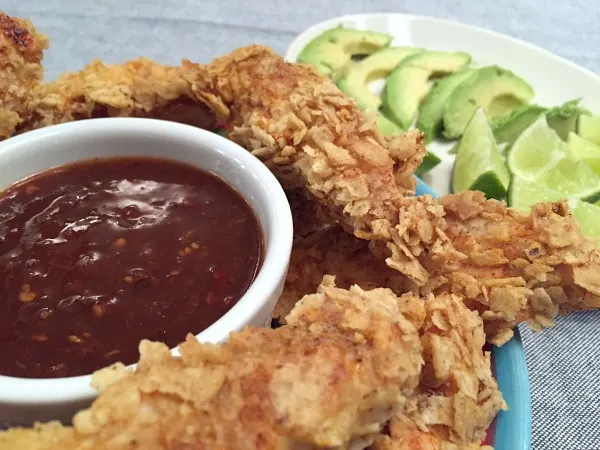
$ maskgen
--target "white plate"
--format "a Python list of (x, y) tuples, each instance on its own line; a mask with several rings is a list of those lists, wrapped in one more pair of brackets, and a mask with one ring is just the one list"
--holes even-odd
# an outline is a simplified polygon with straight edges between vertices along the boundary
[[(286, 53), (286, 60), (296, 61), (300, 52), (309, 41), (324, 31), (339, 25), (349, 28), (377, 31), (392, 34), (394, 38), (391, 45), (396, 46), (413, 46), (446, 51), (465, 51), (472, 55), (475, 65), (498, 65), (511, 70), (526, 80), (534, 87), (536, 95), (533, 102), (546, 106), (555, 106), (576, 98), (582, 98), (581, 104), (597, 114), (600, 114), (600, 77), (593, 73), (547, 51), (522, 41), (483, 29), (438, 19), (398, 14), (367, 14), (345, 16), (322, 22), (308, 29), (296, 38)], [(427, 147), (442, 158), (442, 163), (422, 178), (435, 192), (441, 195), (449, 192), (453, 156), (446, 153), (453, 145), (434, 142)]]

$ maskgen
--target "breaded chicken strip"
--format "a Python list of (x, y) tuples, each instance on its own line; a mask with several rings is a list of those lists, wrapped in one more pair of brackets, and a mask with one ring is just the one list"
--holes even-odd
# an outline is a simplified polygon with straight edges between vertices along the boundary
[(201, 103), (194, 101), (190, 90), (191, 82), (187, 77), (202, 76), (203, 70), (201, 66), (185, 62), (179, 67), (164, 66), (145, 58), (140, 58), (121, 65), (106, 65), (98, 61), (94, 61), (80, 72), (64, 74), (55, 81), (44, 85), (32, 93), (29, 103), (27, 119), (19, 131), (27, 131), (55, 124), (77, 120), (101, 117), (143, 117), (170, 120), (189, 124), (204, 128), (211, 128), (214, 124), (214, 115)]
[(600, 285), (593, 281), (600, 269), (598, 248), (580, 234), (577, 223), (564, 204), (537, 206), (529, 216), (519, 214), (494, 200), (486, 201), (482, 193), (468, 192), (435, 200), (430, 197), (412, 197), (413, 172), (424, 154), (420, 133), (413, 131), (391, 140), (383, 139), (352, 102), (329, 81), (304, 66), (286, 63), (271, 51), (262, 47), (248, 47), (236, 51), (207, 65), (205, 77), (199, 77), (193, 88), (198, 97), (212, 107), (219, 118), (233, 128), (229, 137), (243, 145), (266, 163), (288, 189), (304, 188), (330, 218), (358, 237), (373, 241), (370, 247), (378, 258), (410, 280), (410, 289), (421, 294), (451, 292), (465, 296), (468, 306), (480, 312), (485, 321), (489, 340), (499, 346), (512, 336), (512, 328), (521, 321), (528, 321), (535, 327), (549, 326), (557, 313), (600, 307)]
[(326, 206), (329, 216), (341, 221), (350, 231), (370, 229), (378, 219), (395, 220), (398, 202), (405, 194), (413, 192), (415, 185), (413, 174), (425, 153), (421, 134), (415, 131), (394, 139), (386, 139), (377, 130), (374, 117), (365, 117), (350, 98), (344, 94), (329, 80), (319, 75), (308, 66), (286, 63), (269, 48), (252, 46), (236, 50), (229, 55), (217, 59), (206, 67), (207, 77), (200, 77), (192, 88), (199, 98), (213, 108), (219, 120), (232, 127), (229, 138), (248, 148), (270, 168), (287, 189), (300, 187), (308, 190), (314, 199)]
[(600, 252), (593, 241), (582, 236), (576, 219), (572, 217), (565, 202), (539, 204), (533, 207), (530, 215), (520, 213), (495, 200), (486, 200), (483, 193), (467, 191), (460, 194), (444, 196), (436, 200), (429, 196), (405, 198), (399, 213), (400, 221), (391, 235), (397, 249), (388, 264), (409, 277), (413, 284), (412, 290), (423, 295), (449, 292), (463, 296), (468, 307), (479, 312), (484, 321), (488, 341), (500, 346), (510, 339), (517, 324), (526, 321), (536, 330), (552, 325), (556, 314), (600, 308)]
[(394, 270), (387, 267), (384, 261), (375, 257), (370, 251), (368, 241), (356, 238), (343, 230), (339, 224), (331, 221), (318, 203), (310, 200), (303, 189), (285, 191), (291, 206), (294, 223), (294, 240), (289, 268), (283, 292), (275, 308), (274, 317), (282, 320), (293, 308), (298, 299), (315, 291), (324, 276), (328, 274), (335, 275), (337, 285), (345, 289), (355, 284), (364, 289), (373, 289), (379, 287), (391, 288), (397, 295), (405, 292), (406, 277)]
[(425, 302), (414, 294), (406, 294), (400, 298), (401, 312), (419, 329), (425, 363), (417, 392), (410, 397), (404, 409), (392, 418), (386, 432), (378, 438), (372, 449), (377, 450), (474, 450), (479, 448), (486, 437), (486, 432), (498, 412), (507, 408), (491, 371), (490, 353), (482, 350), (485, 340), (482, 320), (477, 313), (468, 309), (459, 297), (449, 294), (427, 298)]
[(427, 196), (405, 198), (400, 213), (401, 220), (393, 240), (403, 249), (390, 264), (399, 270), (385, 266), (385, 249), (371, 253), (368, 241), (355, 239), (334, 224), (317, 229), (313, 205), (297, 195), (290, 197), (294, 217), (295, 237), (291, 260), (284, 292), (276, 307), (276, 316), (283, 317), (293, 307), (295, 299), (313, 291), (324, 274), (333, 274), (341, 288), (356, 284), (363, 288), (388, 287), (398, 294), (409, 291), (426, 296), (432, 292), (438, 295), (449, 292), (463, 296), (468, 307), (481, 313), (489, 341), (500, 346), (512, 336), (512, 329), (519, 323), (528, 321), (535, 331), (551, 325), (557, 314), (600, 307), (600, 260), (597, 248), (593, 242), (581, 236), (576, 220), (568, 214), (568, 207), (563, 203), (539, 205), (533, 208), (531, 215), (520, 214), (495, 200), (486, 200), (481, 193), (468, 192), (463, 194), (445, 196), (437, 200)]
[(347, 291), (336, 288), (331, 277), (325, 279), (318, 292), (302, 299), (287, 320), (290, 325), (275, 330), (250, 328), (232, 335), (227, 343), (220, 345), (200, 344), (192, 336), (180, 346), (181, 358), (172, 357), (165, 345), (146, 341), (141, 344), (141, 359), (135, 374), (115, 365), (96, 374), (93, 380), (102, 392), (90, 409), (77, 413), (71, 429), (52, 424), (38, 427), (38, 431), (17, 429), (0, 434), (0, 448), (64, 450), (79, 449), (271, 449), (364, 448), (374, 440), (393, 413), (403, 407), (407, 396), (416, 388), (422, 364), (421, 349), (416, 328), (400, 314), (399, 299), (389, 291), (382, 295), (374, 295), (356, 288)]
[(41, 63), (44, 49), (48, 47), (47, 37), (38, 33), (30, 21), (17, 18), (12, 18), (0, 11), (0, 140), (10, 137), (20, 125), (27, 114), (27, 101), (31, 94), (39, 85), (43, 77), (43, 69)]

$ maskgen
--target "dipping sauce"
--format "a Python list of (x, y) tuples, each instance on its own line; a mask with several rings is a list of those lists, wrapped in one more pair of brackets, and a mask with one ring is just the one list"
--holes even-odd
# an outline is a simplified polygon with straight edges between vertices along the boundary
[(199, 333), (227, 312), (241, 297), (255, 278), (261, 263), (263, 247), (261, 231), (252, 210), (242, 197), (219, 178), (191, 166), (171, 161), (146, 158), (115, 158), (94, 160), (61, 167), (39, 174), (7, 189), (0, 197), (0, 374), (28, 378), (46, 378), (84, 375), (117, 361), (129, 364), (139, 360), (138, 345), (141, 339), (161, 341), (172, 347), (182, 341), (187, 333)]

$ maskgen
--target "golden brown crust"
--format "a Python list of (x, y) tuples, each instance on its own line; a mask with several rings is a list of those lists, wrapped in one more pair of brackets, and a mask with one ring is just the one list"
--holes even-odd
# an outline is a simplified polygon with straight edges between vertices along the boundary
[(39, 85), (43, 77), (43, 69), (41, 63), (44, 49), (48, 48), (48, 41), (46, 37), (36, 31), (32, 23), (26, 20), (11, 17), (0, 11), (0, 140), (11, 136), (22, 122), (27, 114), (27, 100)]
[(161, 65), (146, 58), (140, 58), (121, 65), (106, 65), (96, 60), (84, 68), (81, 72), (64, 74), (55, 81), (41, 86), (30, 99), (28, 116), (20, 131), (25, 131), (59, 123), (99, 117), (138, 117), (164, 119), (190, 124), (203, 128), (212, 128), (214, 124), (214, 116), (204, 104), (195, 101), (191, 92), (191, 82), (203, 74), (202, 66), (186, 62), (180, 67), (173, 67)]
[(486, 200), (482, 192), (468, 192), (445, 196), (437, 200), (427, 197), (405, 198), (394, 237), (397, 247), (402, 249), (388, 264), (406, 274), (414, 282), (412, 290), (424, 295), (450, 292), (464, 297), (466, 305), (482, 314), (489, 342), (500, 346), (513, 336), (512, 330), (519, 322), (528, 321), (535, 331), (552, 325), (556, 314), (600, 307), (600, 293), (594, 280), (600, 271), (600, 254), (594, 242), (582, 236), (577, 223), (564, 202), (535, 205), (530, 215), (520, 213), (495, 200)]
[(194, 85), (194, 92), (217, 112), (218, 118), (233, 127), (229, 137), (244, 146), (271, 168), (286, 188), (306, 188), (316, 200), (326, 206), (331, 217), (341, 221), (351, 230), (370, 229), (372, 220), (382, 218), (394, 219), (395, 204), (402, 196), (414, 190), (414, 180), (408, 168), (418, 166), (425, 152), (421, 139), (415, 136), (413, 146), (407, 146), (405, 141), (385, 139), (378, 131), (373, 118), (366, 118), (346, 95), (340, 92), (332, 82), (320, 76), (307, 66), (286, 63), (268, 48), (252, 46), (236, 50), (228, 56), (216, 60), (207, 66), (207, 81)]

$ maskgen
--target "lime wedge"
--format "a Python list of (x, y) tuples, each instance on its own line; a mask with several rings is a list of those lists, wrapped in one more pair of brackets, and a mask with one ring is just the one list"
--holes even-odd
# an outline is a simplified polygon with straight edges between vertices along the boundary
[(567, 156), (560, 160), (556, 165), (536, 181), (555, 190), (560, 191), (565, 197), (581, 198), (592, 202), (600, 199), (600, 177), (592, 168), (582, 161)]
[(583, 115), (579, 117), (578, 130), (578, 135), (600, 146), (600, 116), (587, 116)]
[(523, 179), (517, 176), (514, 176), (511, 182), (509, 193), (509, 205), (514, 208), (524, 212), (528, 212), (534, 204), (542, 202), (553, 202), (567, 197), (562, 193), (534, 182)]
[(574, 217), (578, 220), (583, 234), (595, 240), (600, 244), (600, 206), (581, 201), (572, 201), (570, 204)]
[(440, 163), (441, 159), (436, 155), (432, 152), (428, 151), (424, 157), (422, 162), (415, 172), (415, 176), (420, 176), (428, 172)]
[[(530, 181), (515, 177), (512, 181), (509, 194), (509, 205), (516, 209), (528, 213), (534, 204), (544, 202), (552, 202), (560, 200), (567, 197), (562, 193)], [(600, 206), (576, 199), (570, 199), (569, 202), (574, 217), (578, 220), (583, 234), (592, 238), (600, 243)]]
[(581, 137), (574, 133), (569, 133), (567, 141), (569, 155), (576, 159), (581, 160), (591, 167), (596, 173), (600, 174), (600, 146), (599, 146), (588, 140)]
[(527, 180), (534, 181), (542, 177), (560, 161), (564, 158), (566, 154), (565, 145), (556, 132), (548, 126), (545, 116), (541, 116), (520, 135), (513, 144), (507, 154), (507, 161), (508, 167), (512, 174)]
[(504, 199), (506, 194), (510, 178), (502, 155), (497, 145), (490, 125), (483, 109), (479, 108), (474, 113), (465, 129), (457, 151), (453, 172), (452, 186), (453, 192), (460, 192), (466, 190), (479, 190), (485, 193), (488, 198)]

